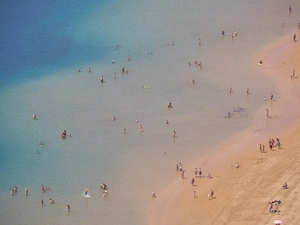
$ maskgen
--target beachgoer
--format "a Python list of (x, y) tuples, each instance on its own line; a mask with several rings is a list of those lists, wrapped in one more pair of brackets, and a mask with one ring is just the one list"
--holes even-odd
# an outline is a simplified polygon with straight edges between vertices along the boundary
[(201, 43), (201, 39), (198, 39), (198, 44), (200, 47)]
[(79, 73), (81, 70), (80, 66), (77, 70), (78, 70)]
[(127, 57), (129, 62), (131, 59), (130, 55), (127, 55), (129, 56)]
[(139, 128), (140, 132), (144, 132), (143, 131), (142, 125), (139, 125)]
[(116, 73), (114, 73), (114, 78), (116, 78)]
[(288, 189), (288, 184), (285, 182), (282, 187), (282, 189)]
[(53, 199), (50, 199), (49, 202), (50, 204), (54, 204), (55, 203)]
[(196, 197), (196, 191), (193, 191), (193, 195), (195, 199)]
[(40, 203), (43, 207), (43, 199), (41, 199)]
[(261, 59), (259, 62), (259, 63), (261, 66), (263, 62), (262, 61)]
[(89, 69), (88, 67), (88, 73), (92, 72), (91, 71), (90, 67)]
[(273, 99), (273, 95), (274, 94), (270, 93), (270, 98), (271, 102)]
[(126, 134), (126, 129), (124, 127), (123, 132), (123, 134)]
[(125, 71), (125, 67), (122, 67), (121, 72), (124, 73)]
[(88, 189), (86, 187), (84, 190), (84, 194), (87, 195), (88, 195)]
[(235, 168), (239, 168), (239, 164), (237, 162), (235, 165)]
[(174, 130), (172, 134), (173, 138), (177, 137), (176, 136), (176, 131)]
[(100, 184), (100, 189), (106, 189), (107, 185), (103, 183)]
[(269, 111), (270, 110), (266, 109), (266, 116), (269, 117)]
[(32, 117), (35, 121), (36, 119), (36, 114), (33, 114)]
[(103, 196), (108, 196), (108, 191), (106, 190), (103, 191)]
[(115, 121), (116, 119), (115, 115), (114, 117), (113, 115), (112, 120)]
[(289, 13), (292, 13), (292, 9), (291, 5), (289, 5), (288, 10)]
[(213, 199), (213, 198), (214, 193), (212, 189), (209, 195), (208, 196), (209, 201), (210, 200)]
[(225, 35), (225, 31), (222, 31), (222, 35), (224, 36)]
[(232, 88), (229, 88), (229, 93), (232, 93)]
[(29, 192), (27, 188), (25, 188), (25, 195), (28, 195)]
[(296, 41), (296, 34), (294, 34), (293, 39), (295, 43)]
[(249, 88), (246, 88), (246, 93), (249, 94)]
[(280, 147), (280, 142), (279, 138), (276, 137), (276, 140), (277, 144), (276, 144), (279, 149)]
[(182, 171), (183, 169), (183, 167), (181, 163), (179, 163), (179, 171)]
[(12, 195), (14, 195), (14, 190), (12, 188), (10, 191), (11, 196)]
[(156, 196), (155, 192), (152, 192), (151, 196), (153, 197), (157, 197)]
[(69, 212), (70, 210), (70, 205), (67, 205), (66, 207), (66, 211)]
[(105, 82), (104, 81), (104, 79), (102, 75), (100, 79), (101, 83)]
[(114, 64), (114, 60), (112, 60), (112, 64)]
[(168, 105), (168, 108), (172, 108), (172, 104), (170, 102)]
[(266, 101), (266, 98), (264, 96), (264, 101)]
[(184, 179), (184, 171), (182, 169), (181, 174), (181, 178)]
[(196, 167), (194, 171), (195, 179), (198, 173), (198, 171)]
[(192, 80), (192, 84), (195, 84), (195, 81), (193, 77)]
[(172, 41), (172, 45), (174, 45), (174, 41)]
[(169, 124), (168, 120), (166, 120), (166, 124)]
[(194, 186), (195, 179), (193, 177), (191, 180), (191, 184)]
[(199, 168), (198, 172), (200, 179), (202, 174), (202, 169), (200, 168)]

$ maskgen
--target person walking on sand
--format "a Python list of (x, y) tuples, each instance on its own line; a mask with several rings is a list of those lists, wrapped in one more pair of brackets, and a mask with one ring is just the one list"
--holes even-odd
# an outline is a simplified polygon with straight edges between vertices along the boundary
[(270, 98), (271, 102), (273, 99), (273, 95), (274, 94), (270, 93)]
[(195, 180), (196, 179), (192, 178), (191, 181), (192, 186), (194, 186)]
[(214, 193), (212, 189), (209, 195), (208, 196), (209, 201), (210, 200), (213, 199), (213, 198)]
[(193, 191), (193, 195), (195, 199), (196, 197), (196, 191)]
[(195, 179), (196, 177), (198, 173), (198, 172), (197, 168), (195, 168), (194, 173)]
[(269, 111), (270, 110), (266, 109), (266, 116), (269, 117)]
[(293, 39), (295, 43), (296, 41), (296, 34), (294, 34)]
[(198, 172), (200, 179), (202, 174), (202, 169), (200, 168), (199, 168)]

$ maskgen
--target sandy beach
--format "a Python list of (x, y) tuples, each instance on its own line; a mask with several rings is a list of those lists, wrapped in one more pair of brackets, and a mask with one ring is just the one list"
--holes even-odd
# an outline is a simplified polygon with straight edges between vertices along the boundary
[[(157, 198), (153, 210), (150, 224), (162, 224), (166, 225), (187, 224), (271, 224), (278, 218), (284, 224), (299, 224), (300, 218), (297, 214), (299, 193), (299, 155), (300, 145), (298, 141), (300, 137), (299, 90), (297, 71), (300, 71), (300, 57), (299, 53), (300, 47), (298, 41), (294, 43), (292, 38), (294, 34), (290, 34), (265, 47), (256, 55), (263, 60), (263, 65), (258, 68), (264, 70), (266, 75), (278, 87), (281, 97), (277, 99), (276, 97), (271, 101), (269, 96), (265, 96), (270, 113), (267, 119), (264, 106), (259, 110), (251, 127), (217, 147), (221, 150), (205, 163), (201, 165), (196, 160), (185, 167), (185, 178), (181, 179), (178, 175), (178, 180), (170, 187), (165, 190), (161, 199)], [(194, 176), (194, 167), (201, 167), (203, 172), (201, 177), (197, 176), (193, 186), (190, 181)], [(274, 147), (270, 151), (268, 140), (280, 138), (281, 147), (277, 147), (275, 142)], [(269, 211), (269, 202), (275, 199), (280, 200), (280, 204), (273, 204), (274, 214)], [(259, 143), (265, 145), (265, 153), (260, 151)], [(209, 200), (208, 196), (213, 190), (214, 194), (213, 199)], [(288, 189), (282, 189), (284, 182), (288, 182)], [(208, 172), (212, 175), (212, 179), (206, 178)], [(295, 69), (295, 77), (289, 77)], [(177, 197), (171, 200), (172, 194)], [(234, 167), (237, 162), (239, 167)], [(204, 159), (198, 159), (201, 163)]]

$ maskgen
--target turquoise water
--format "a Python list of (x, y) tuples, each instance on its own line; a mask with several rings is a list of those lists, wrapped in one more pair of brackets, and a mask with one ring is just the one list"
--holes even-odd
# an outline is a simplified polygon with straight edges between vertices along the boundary
[[(288, 15), (286, 4), (279, 1), (254, 2), (242, 1), (187, 2), (145, 1), (124, 2), (72, 1), (38, 1), (5, 3), (1, 9), (1, 26), (5, 32), (1, 38), (0, 123), (0, 208), (0, 224), (100, 224), (145, 224), (149, 206), (153, 203), (151, 191), (158, 193), (178, 177), (173, 168), (180, 161), (185, 165), (195, 158), (199, 158), (199, 167), (203, 165), (205, 159), (216, 150), (214, 146), (249, 126), (257, 110), (265, 104), (262, 99), (272, 91), (277, 97), (277, 90), (259, 68), (253, 67), (259, 59), (253, 59), (253, 55), (261, 47), (293, 30), (299, 19), (296, 14)], [(109, 196), (103, 198), (99, 186), (103, 182), (108, 185)], [(72, 138), (61, 139), (60, 134), (63, 129), (72, 132)], [(9, 190), (16, 185), (20, 192), (10, 197)], [(89, 188), (91, 197), (87, 199), (82, 196), (84, 188)], [(51, 187), (51, 191), (40, 193), (41, 184)], [(237, 118), (226, 118), (226, 113), (237, 111)], [(193, 65), (194, 60), (201, 61), (203, 66), (201, 70)], [(70, 214), (63, 211), (68, 203), (71, 207)], [(49, 198), (55, 199), (56, 204), (48, 205)], [(300, 10), (298, 5), (291, 3), (294, 11)], [(232, 31), (237, 31), (238, 37), (231, 38)], [(24, 188), (29, 188), (29, 196), (24, 195)], [(40, 208), (40, 199), (44, 199), (45, 206)], [(246, 87), (250, 88), (250, 96), (245, 94)], [(31, 118), (33, 113), (37, 114), (37, 121)], [(172, 130), (176, 130), (176, 138), (172, 138)], [(120, 73), (123, 66), (129, 73)], [(139, 131), (138, 125), (143, 125), (143, 133)], [(233, 87), (233, 93), (229, 95), (228, 88)], [(169, 101), (173, 106), (172, 110), (167, 108)], [(228, 36), (221, 37), (222, 29)], [(105, 82), (99, 83), (102, 75)], [(193, 77), (196, 85), (190, 84)], [(203, 45), (197, 44), (199, 37)], [(127, 55), (131, 55), (131, 60), (127, 61)], [(171, 124), (164, 124), (167, 118)], [(44, 143), (43, 147), (39, 146), (39, 141)], [(37, 149), (41, 154), (33, 154)], [(89, 66), (92, 73), (86, 72)], [(76, 72), (79, 66), (82, 72)], [(112, 116), (116, 116), (116, 120), (112, 121)]]

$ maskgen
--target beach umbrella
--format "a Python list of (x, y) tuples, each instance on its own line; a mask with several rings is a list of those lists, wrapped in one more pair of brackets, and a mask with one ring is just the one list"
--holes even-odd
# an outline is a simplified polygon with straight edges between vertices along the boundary
[(276, 225), (279, 225), (283, 222), (280, 220), (275, 220), (273, 223)]

